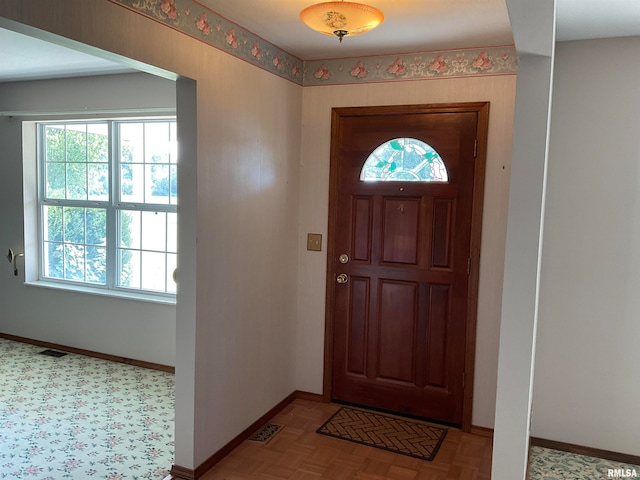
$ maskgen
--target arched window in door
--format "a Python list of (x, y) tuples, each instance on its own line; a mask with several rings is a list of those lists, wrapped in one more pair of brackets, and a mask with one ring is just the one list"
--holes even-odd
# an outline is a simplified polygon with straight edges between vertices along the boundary
[(397, 138), (386, 142), (376, 148), (369, 156), (365, 162), (360, 175), (360, 181), (405, 181), (428, 182), (448, 182), (448, 173), (445, 165), (439, 154), (429, 144), (413, 138)]

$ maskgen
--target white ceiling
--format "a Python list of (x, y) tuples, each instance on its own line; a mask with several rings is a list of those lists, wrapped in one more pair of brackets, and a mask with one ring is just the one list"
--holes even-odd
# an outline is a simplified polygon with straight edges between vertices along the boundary
[[(340, 44), (337, 39), (314, 32), (301, 23), (297, 14), (314, 0), (200, 0), (203, 5), (287, 51), (305, 60), (414, 52), (505, 45), (513, 42), (505, 0), (365, 0), (385, 13), (385, 21), (377, 29), (359, 36), (348, 37)], [(123, 66), (66, 48), (0, 29), (0, 81), (9, 81), (122, 72), (128, 70)], [(557, 0), (557, 41), (640, 35), (640, 0)]]
[(73, 76), (88, 76), (100, 74), (119, 73), (131, 71), (128, 67), (70, 49), (14, 32), (0, 28), (0, 82), (57, 78)]
[(356, 0), (375, 6), (385, 14), (385, 21), (374, 30), (362, 35), (344, 38), (341, 45), (337, 38), (316, 33), (300, 21), (299, 12), (305, 7), (323, 0), (271, 0), (267, 2), (252, 0), (199, 0), (203, 4), (232, 21), (255, 33), (281, 48), (305, 60), (315, 59), (418, 52), (458, 48), (512, 44), (513, 40), (505, 0)]

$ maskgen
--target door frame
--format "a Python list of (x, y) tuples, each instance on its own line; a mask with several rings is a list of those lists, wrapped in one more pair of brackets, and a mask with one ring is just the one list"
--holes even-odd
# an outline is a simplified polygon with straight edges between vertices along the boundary
[(468, 278), (468, 288), (465, 351), (465, 376), (463, 390), (463, 412), (462, 431), (469, 433), (472, 429), (472, 416), (478, 294), (480, 254), (488, 129), (489, 111), (489, 102), (471, 102), (467, 103), (455, 103), (379, 106), (363, 107), (332, 107), (331, 130), (329, 205), (328, 220), (325, 325), (323, 388), (323, 401), (330, 402), (332, 398), (332, 380), (334, 345), (334, 311), (336, 275), (334, 258), (336, 254), (335, 241), (338, 201), (338, 128), (340, 117), (367, 116), (403, 115), (429, 113), (477, 113), (478, 119), (476, 134), (477, 138), (472, 206), (470, 253), (470, 272)]

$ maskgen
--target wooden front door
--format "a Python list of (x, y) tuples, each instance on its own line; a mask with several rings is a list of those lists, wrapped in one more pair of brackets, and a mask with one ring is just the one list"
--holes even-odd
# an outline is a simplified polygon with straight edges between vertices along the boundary
[[(478, 168), (478, 141), (485, 147), (487, 104), (457, 105), (334, 109), (332, 129), (332, 181), (329, 250), (329, 319), (333, 328), (331, 396), (336, 400), (462, 425), (466, 382), (470, 399), (470, 365), (475, 334), (475, 298), (477, 291), (477, 274), (471, 275), (479, 256), (480, 205), (483, 179), (483, 168)], [(386, 142), (406, 137), (428, 144), (438, 153), (446, 168), (447, 181), (408, 181), (411, 175), (396, 175), (396, 181), (361, 181), (362, 167), (371, 153)], [(397, 140), (391, 147), (402, 149)]]

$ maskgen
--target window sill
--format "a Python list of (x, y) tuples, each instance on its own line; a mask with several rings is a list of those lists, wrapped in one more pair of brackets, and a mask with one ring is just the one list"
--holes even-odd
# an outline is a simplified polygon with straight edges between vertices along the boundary
[(94, 295), (118, 298), (125, 300), (142, 301), (152, 303), (170, 305), (175, 305), (176, 301), (175, 297), (169, 297), (161, 295), (155, 295), (151, 293), (142, 293), (104, 289), (53, 282), (49, 282), (41, 280), (35, 281), (25, 281), (25, 285), (29, 286), (59, 290), (77, 293)]

